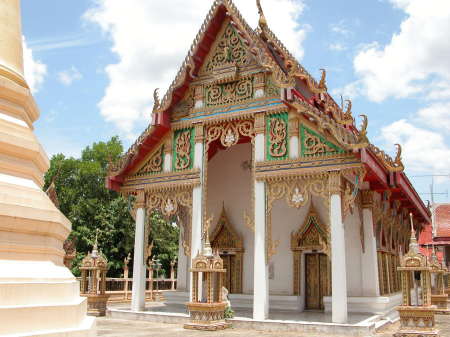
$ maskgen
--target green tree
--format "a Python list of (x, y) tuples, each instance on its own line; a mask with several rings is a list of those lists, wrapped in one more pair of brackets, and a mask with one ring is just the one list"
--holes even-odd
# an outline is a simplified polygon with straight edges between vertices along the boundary
[[(98, 229), (98, 245), (109, 261), (109, 277), (121, 277), (124, 258), (133, 250), (134, 242), (134, 222), (129, 211), (130, 200), (126, 199), (116, 192), (106, 189), (105, 184), (108, 162), (117, 160), (123, 152), (123, 147), (118, 137), (112, 137), (109, 141), (95, 143), (83, 149), (81, 159), (67, 158), (62, 154), (58, 154), (52, 157), (50, 167), (45, 177), (45, 189), (54, 181), (62, 213), (72, 222), (72, 231), (69, 237), (76, 241), (77, 255), (73, 263), (72, 273), (79, 275), (79, 265), (82, 259), (92, 248)], [(157, 213), (153, 213), (149, 220), (153, 229), (150, 234), (154, 244), (154, 253), (161, 261), (167, 272), (171, 260), (176, 256), (178, 244), (178, 229), (174, 228)]]

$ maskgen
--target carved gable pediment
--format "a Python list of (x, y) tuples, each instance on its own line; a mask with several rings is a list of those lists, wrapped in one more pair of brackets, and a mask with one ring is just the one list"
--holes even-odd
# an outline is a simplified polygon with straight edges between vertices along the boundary
[(222, 212), (214, 231), (211, 237), (211, 246), (215, 249), (233, 251), (243, 251), (243, 240), (235, 230), (229, 221), (224, 208), (223, 207)]
[(214, 79), (216, 83), (223, 83), (236, 81), (239, 70), (255, 63), (254, 58), (249, 51), (247, 45), (245, 44), (238, 31), (233, 25), (230, 20), (226, 20), (223, 24), (222, 28), (218, 34), (215, 42), (212, 47), (210, 52), (199, 73), (200, 76), (213, 75)]
[(136, 175), (142, 175), (155, 173), (159, 173), (163, 171), (164, 146), (162, 145), (155, 151), (154, 151), (137, 172)]

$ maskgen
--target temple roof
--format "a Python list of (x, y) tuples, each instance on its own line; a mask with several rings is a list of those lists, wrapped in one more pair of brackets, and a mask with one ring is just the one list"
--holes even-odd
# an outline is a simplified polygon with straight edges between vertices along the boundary
[(363, 116), (363, 124), (360, 130), (355, 126), (355, 121), (352, 115), (352, 106), (349, 100), (346, 106), (342, 101), (340, 107), (327, 91), (325, 69), (320, 80), (316, 81), (293, 56), (272, 31), (266, 21), (259, 0), (257, 4), (260, 15), (259, 26), (255, 29), (250, 27), (231, 0), (215, 0), (190, 48), (188, 53), (174, 80), (161, 101), (155, 90), (152, 122), (120, 160), (110, 165), (107, 180), (107, 188), (119, 190), (126, 176), (135, 169), (171, 129), (171, 114), (173, 109), (184, 97), (191, 83), (196, 79), (225, 21), (229, 20), (255, 61), (265, 72), (270, 73), (280, 91), (281, 101), (288, 109), (292, 109), (304, 115), (306, 119), (316, 123), (319, 129), (328, 134), (341, 146), (346, 150), (354, 153), (369, 169), (366, 178), (374, 189), (380, 191), (389, 190), (410, 204), (414, 213), (422, 217), (425, 222), (429, 222), (429, 213), (422, 201), (404, 173), (404, 167), (401, 161), (401, 149), (399, 145), (396, 157), (392, 158), (383, 151), (371, 144), (367, 138), (367, 117)]

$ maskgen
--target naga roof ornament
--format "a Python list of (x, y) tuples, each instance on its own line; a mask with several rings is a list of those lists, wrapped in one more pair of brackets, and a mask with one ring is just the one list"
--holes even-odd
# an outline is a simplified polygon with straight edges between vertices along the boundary
[(156, 88), (154, 91), (153, 95), (154, 101), (153, 109), (153, 113), (156, 113), (160, 107), (161, 105), (159, 97), (159, 88)]
[(402, 149), (400, 144), (394, 144), (397, 148), (397, 152), (394, 160), (389, 155), (379, 148), (372, 144), (370, 144), (369, 148), (379, 159), (383, 164), (388, 171), (393, 172), (400, 172), (404, 171), (404, 165), (402, 161), (401, 155), (402, 153)]

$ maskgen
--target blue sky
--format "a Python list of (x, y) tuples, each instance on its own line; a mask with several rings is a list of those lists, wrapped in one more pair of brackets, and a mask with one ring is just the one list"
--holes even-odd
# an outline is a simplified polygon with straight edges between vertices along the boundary
[[(295, 0), (261, 0), (270, 26), (310, 72), (318, 78), (320, 68), (327, 69), (328, 88), (339, 102), (339, 94), (352, 99), (354, 115), (367, 114), (369, 118), (369, 136), (372, 142), (393, 154), (396, 141), (404, 145), (404, 160), (418, 192), (428, 192), (430, 179), (414, 176), (428, 174), (450, 174), (450, 29), (450, 2), (443, 0), (371, 0), (365, 1)], [(32, 59), (27, 62), (37, 64), (33, 82), (35, 96), (41, 111), (41, 118), (35, 125), (36, 133), (50, 156), (60, 152), (70, 156), (78, 156), (83, 148), (93, 142), (120, 135), (126, 149), (147, 125), (152, 105), (152, 92), (156, 86), (164, 88), (170, 84), (213, 0), (173, 0), (165, 2), (142, 0), (79, 0), (75, 1), (47, 0), (22, 0), (23, 31), (28, 49), (32, 51)], [(257, 23), (256, 5), (250, 0), (234, 0), (252, 27)], [(446, 192), (450, 187), (450, 178), (438, 178), (435, 192)], [(450, 201), (447, 195), (435, 195), (436, 201)], [(429, 195), (422, 194), (423, 199), (429, 199)]]

